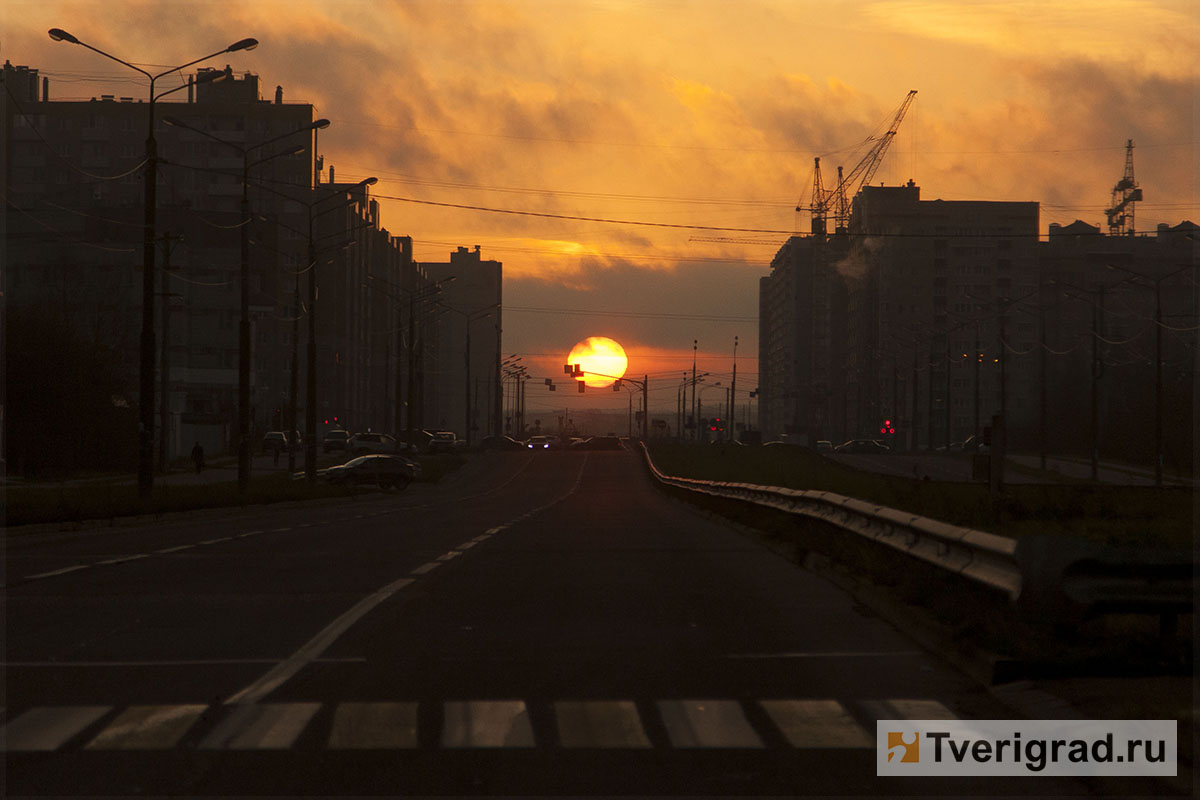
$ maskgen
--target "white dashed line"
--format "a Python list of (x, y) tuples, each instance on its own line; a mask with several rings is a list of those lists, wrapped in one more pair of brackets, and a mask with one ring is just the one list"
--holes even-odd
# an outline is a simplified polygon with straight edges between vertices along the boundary
[(53, 571), (32, 575), (26, 576), (25, 579), (30, 580), (56, 576), (88, 568), (90, 565), (77, 565), (68, 567)]
[(200, 545), (209, 545), (222, 542), (229, 541), (234, 537), (228, 536), (226, 537), (216, 538), (199, 542)]
[(410, 574), (417, 575), (424, 575), (440, 566), (441, 564), (435, 561), (436, 562), (429, 562), (411, 571)]
[(456, 548), (459, 550), (465, 550), (473, 547), (480, 542), (475, 540), (471, 540), (461, 544)]
[(135, 555), (127, 556), (101, 561), (97, 564), (104, 565), (110, 565), (117, 564), (149, 557), (149, 554), (137, 554)]
[(188, 544), (174, 547), (161, 549), (154, 552), (160, 554), (164, 554), (176, 552), (188, 549), (194, 548), (195, 544)]
[(441, 555), (434, 560), (441, 562), (445, 562), (462, 555), (461, 551), (454, 550)]

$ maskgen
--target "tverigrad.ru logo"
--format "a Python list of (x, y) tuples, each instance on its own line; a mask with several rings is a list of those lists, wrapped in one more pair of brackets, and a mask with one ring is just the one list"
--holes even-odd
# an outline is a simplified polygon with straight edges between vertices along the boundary
[(1177, 772), (1177, 723), (1173, 720), (878, 720), (876, 734), (877, 776), (1068, 776), (1120, 775), (1129, 776), (1174, 776)]

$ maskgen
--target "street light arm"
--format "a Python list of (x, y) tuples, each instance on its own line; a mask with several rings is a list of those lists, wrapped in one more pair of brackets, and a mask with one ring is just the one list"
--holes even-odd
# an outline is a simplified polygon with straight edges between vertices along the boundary
[[(52, 28), (47, 32), (53, 41), (65, 41), (69, 43), (79, 45), (130, 68), (142, 74), (152, 81), (157, 77), (145, 70), (82, 41), (64, 30), (57, 28)], [(208, 58), (213, 56), (205, 56)]]
[[(258, 41), (252, 38), (246, 38), (232, 44), (221, 50), (168, 70), (150, 77), (155, 80), (173, 72), (179, 71), (209, 59), (228, 52), (232, 52), (240, 50), (251, 50), (257, 47)], [(148, 75), (149, 73), (139, 70)]]

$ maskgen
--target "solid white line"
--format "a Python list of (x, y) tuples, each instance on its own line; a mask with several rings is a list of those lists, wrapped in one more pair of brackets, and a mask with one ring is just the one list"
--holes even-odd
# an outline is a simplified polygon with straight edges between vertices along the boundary
[(429, 562), (411, 571), (410, 574), (419, 575), (427, 574), (441, 565), (440, 563), (435, 561), (436, 562)]
[(480, 543), (474, 540), (469, 541), (461, 544), (455, 548), (459, 550), (464, 550), (469, 549)]
[(347, 630), (371, 610), (399, 590), (414, 582), (412, 578), (402, 578), (391, 583), (365, 597), (327, 626), (286, 660), (270, 670), (260, 678), (227, 699), (224, 704), (254, 704), (291, 678), (304, 667), (315, 660)]
[(739, 659), (797, 659), (820, 658), (882, 658), (921, 655), (920, 651), (833, 651), (829, 652), (797, 652), (728, 654), (724, 658)]
[(164, 554), (171, 553), (193, 548), (197, 545), (194, 544), (183, 545), (154, 551), (159, 554)]
[(92, 565), (78, 565), (48, 572), (26, 576), (25, 579), (30, 580), (60, 575), (88, 568)]
[[(291, 530), (291, 526), (287, 527), (282, 527), (270, 530), (272, 532), (283, 532)], [(257, 533), (262, 531), (256, 531)]]
[(503, 525), (494, 527), (485, 531), (486, 534), (491, 535), (499, 532), (509, 526), (507, 525)]
[(228, 541), (234, 537), (228, 536), (219, 538), (202, 541), (198, 543), (202, 545), (208, 545)]
[[(199, 659), (177, 660), (111, 661), (6, 661), (0, 662), (0, 667), (23, 668), (66, 667), (83, 667), (87, 668), (106, 667), (120, 668), (139, 667), (188, 666), (258, 664), (278, 664), (281, 659), (269, 658), (249, 658), (247, 659)], [(366, 657), (347, 657), (345, 658), (320, 658), (313, 660), (318, 663), (361, 663), (366, 661)]]
[(446, 562), (463, 554), (459, 551), (455, 550), (446, 553), (434, 559), (439, 562)]
[(252, 705), (241, 705), (199, 744), (199, 749), (285, 749), (290, 747), (319, 709), (319, 702)]

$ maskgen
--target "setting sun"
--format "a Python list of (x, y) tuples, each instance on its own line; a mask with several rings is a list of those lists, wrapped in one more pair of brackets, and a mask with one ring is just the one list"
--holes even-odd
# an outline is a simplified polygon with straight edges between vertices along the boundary
[(569, 355), (567, 363), (571, 365), (580, 365), (584, 373), (583, 381), (587, 387), (602, 388), (612, 385), (614, 380), (623, 376), (627, 367), (627, 358), (624, 350), (618, 342), (606, 337), (589, 337), (574, 346)]

